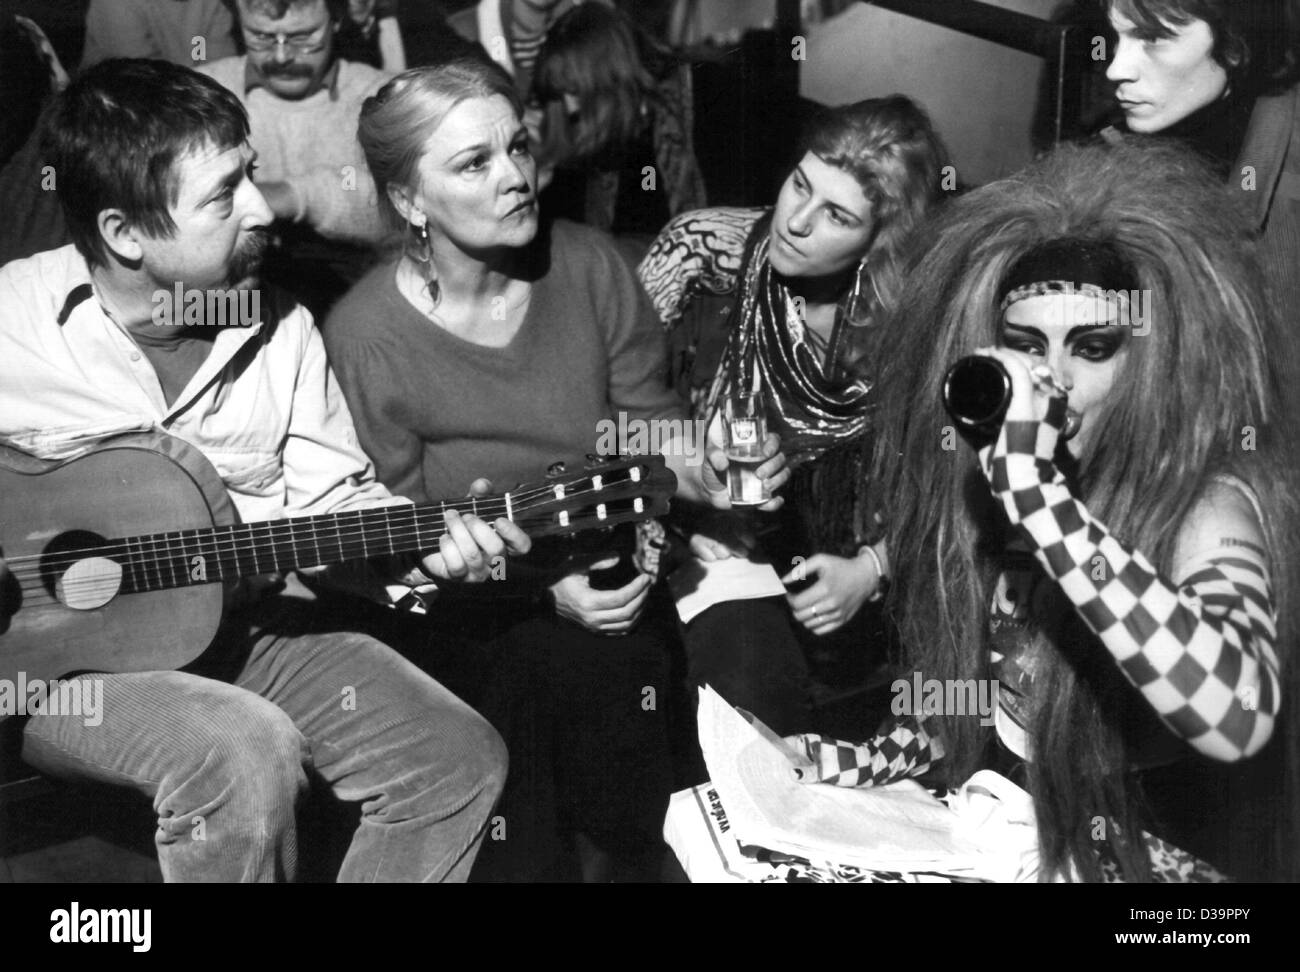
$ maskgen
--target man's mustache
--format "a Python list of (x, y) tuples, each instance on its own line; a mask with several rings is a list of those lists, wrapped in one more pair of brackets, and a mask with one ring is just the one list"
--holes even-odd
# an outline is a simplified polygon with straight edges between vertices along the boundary
[(252, 275), (259, 269), (271, 242), (269, 232), (261, 229), (253, 231), (247, 240), (237, 248), (230, 261), (229, 275), (232, 282), (237, 282)]
[(313, 74), (315, 69), (308, 65), (291, 63), (287, 64), (274, 64), (262, 66), (262, 72), (266, 77), (283, 78), (310, 78)]

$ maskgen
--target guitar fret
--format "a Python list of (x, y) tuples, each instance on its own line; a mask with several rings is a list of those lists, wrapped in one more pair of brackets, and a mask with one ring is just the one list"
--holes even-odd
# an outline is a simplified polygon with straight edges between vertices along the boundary
[(156, 583), (156, 589), (165, 589), (166, 585), (163, 579), (162, 573), (164, 562), (164, 558), (160, 556), (159, 549), (160, 543), (158, 535), (150, 535), (151, 557)]
[(261, 574), (255, 548), (251, 547), (252, 527), (243, 525), (232, 525), (229, 529), (229, 534), (232, 558), (240, 577)]
[(294, 524), (292, 518), (283, 521), (284, 528), (288, 535), (289, 547), (289, 555), (292, 561), (296, 561), (296, 542), (294, 534)]
[(320, 549), (317, 525), (316, 520), (309, 520), (308, 524), (310, 528), (312, 545), (316, 555), (316, 565), (325, 563), (325, 559)]
[(266, 536), (263, 542), (271, 560), (270, 571), (279, 571), (282, 565), (281, 554), (278, 537), (281, 527), (279, 522), (265, 524)]
[[(224, 580), (227, 575), (226, 563), (219, 555), (215, 531), (196, 531), (196, 544), (197, 556), (204, 558), (200, 563), (208, 580)], [(211, 544), (211, 549), (205, 551), (204, 540), (200, 539), (200, 535), (206, 533), (207, 542)], [(211, 571), (215, 566), (216, 578), (211, 577)]]
[(262, 562), (262, 558), (258, 542), (257, 534), (258, 524), (254, 523), (247, 526), (245, 546), (251, 556), (253, 564), (252, 574), (257, 575), (266, 573), (267, 569)]
[(291, 569), (297, 565), (296, 548), (294, 542), (292, 520), (287, 519), (274, 522), (269, 529), (273, 538), (271, 546), (276, 571), (283, 571)]
[(138, 591), (142, 590), (142, 585), (137, 576), (137, 569), (138, 563), (136, 558), (131, 549), (131, 538), (125, 538), (124, 543), (126, 550), (125, 557), (126, 563), (124, 565), (129, 575), (131, 587), (133, 591)]
[(233, 525), (228, 525), (223, 527), (214, 528), (211, 535), (211, 541), (213, 546), (212, 555), (222, 566), (224, 571), (228, 571), (233, 578), (241, 576), (238, 562), (234, 555), (233, 542), (229, 553), (223, 548), (222, 533), (228, 538), (233, 538)]
[(287, 567), (291, 567), (293, 562), (292, 549), (285, 551), (282, 546), (284, 542), (284, 535), (287, 531), (286, 523), (282, 520), (275, 522), (268, 526), (270, 552), (273, 562), (273, 570), (281, 571)]
[(197, 565), (194, 558), (200, 555), (195, 544), (195, 553), (191, 553), (186, 534), (190, 534), (189, 540), (197, 540), (197, 530), (179, 532), (178, 540), (185, 585), (192, 586), (200, 582), (195, 575)]
[(334, 537), (335, 543), (338, 549), (338, 560), (342, 561), (347, 559), (343, 543), (343, 535), (341, 519), (341, 515), (336, 514), (332, 519), (332, 524), (334, 531)]
[(174, 588), (179, 586), (176, 575), (176, 567), (173, 552), (173, 543), (169, 538), (174, 536), (175, 532), (170, 532), (162, 535), (161, 541), (165, 551), (165, 556), (164, 563), (166, 564), (169, 576), (169, 588)]
[(135, 538), (136, 554), (136, 562), (138, 566), (139, 583), (138, 590), (143, 592), (150, 590), (147, 573), (147, 564), (145, 560), (144, 544), (142, 538), (138, 536)]
[(148, 579), (153, 586), (151, 589), (157, 590), (163, 588), (162, 569), (158, 552), (158, 539), (154, 536), (149, 536), (149, 543), (150, 549), (146, 563), (148, 568), (152, 568), (152, 577)]
[(391, 555), (395, 552), (395, 547), (392, 529), (391, 515), (392, 507), (388, 506), (383, 508), (384, 527), (386, 536), (387, 549), (387, 553)]
[(423, 516), (421, 511), (418, 506), (412, 506), (411, 511), (414, 534), (414, 549), (417, 551), (423, 551), (425, 547), (422, 536), (423, 522)]

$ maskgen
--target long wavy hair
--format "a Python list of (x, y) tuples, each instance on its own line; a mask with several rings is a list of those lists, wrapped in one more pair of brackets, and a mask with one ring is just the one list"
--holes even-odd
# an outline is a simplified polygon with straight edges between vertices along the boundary
[(862, 299), (846, 309), (856, 330), (845, 344), (843, 365), (850, 374), (865, 371), (875, 331), (868, 326), (879, 323), (896, 301), (902, 282), (902, 263), (907, 244), (915, 230), (942, 198), (947, 151), (924, 109), (905, 95), (896, 94), (823, 110), (810, 121), (799, 142), (796, 160), (808, 152), (855, 177), (871, 205), (874, 232), (865, 255), (861, 276)]
[(657, 107), (656, 90), (659, 81), (677, 64), (670, 50), (657, 42), (620, 11), (601, 3), (588, 1), (563, 14), (550, 29), (538, 57), (533, 84), (533, 97), (543, 104), (560, 101), (565, 93), (577, 97), (577, 116), (565, 125), (564, 112), (552, 112), (539, 156), (543, 161), (561, 164), (590, 162), (630, 143), (644, 130), (647, 121), (643, 109)]
[[(945, 367), (974, 349), (999, 343), (998, 285), (1018, 259), (1044, 241), (1067, 238), (1108, 243), (1133, 267), (1152, 313), (1149, 333), (1131, 338), (1106, 411), (1071, 477), (1089, 512), (1168, 575), (1178, 527), (1217, 474), (1230, 472), (1248, 482), (1261, 501), (1280, 628), (1279, 654), (1293, 712), (1297, 697), (1294, 667), (1296, 491), (1291, 451), (1279, 425), (1297, 415), (1282, 405), (1287, 335), (1280, 333), (1244, 225), (1215, 177), (1189, 154), (1154, 140), (1134, 138), (1119, 146), (1064, 147), (1021, 173), (957, 199), (921, 233), (905, 277), (908, 285), (881, 336), (880, 359), (891, 363), (879, 386), (881, 407), (873, 472), (890, 504), (888, 538), (896, 576), (890, 598), (910, 666), (939, 679), (990, 679), (989, 609), (1010, 527), (993, 504), (971, 446), (956, 442), (940, 398)], [(1150, 879), (1141, 839), (1142, 803), (1126, 751), (1135, 715), (1153, 715), (1054, 584), (1052, 595), (1031, 619), (1045, 644), (1041, 715), (1030, 728), (1028, 785), (1036, 807), (1045, 874), (1077, 872), (1087, 880), (1101, 877), (1089, 834), (1098, 818), (1108, 821), (1108, 842), (1128, 880)], [(959, 783), (978, 767), (992, 734), (975, 719), (945, 715), (940, 723), (949, 780)]]

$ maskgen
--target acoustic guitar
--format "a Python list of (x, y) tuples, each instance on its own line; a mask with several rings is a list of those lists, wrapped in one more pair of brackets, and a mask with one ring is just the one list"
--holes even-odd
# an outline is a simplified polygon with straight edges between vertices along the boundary
[(51, 463), (0, 443), (0, 550), (10, 573), (0, 592), (0, 679), (47, 679), (75, 671), (146, 671), (178, 668), (197, 657), (213, 641), (222, 617), (225, 580), (382, 555), (435, 550), (449, 510), (514, 521), (532, 538), (565, 535), (665, 515), (677, 480), (658, 455), (595, 458), (580, 472), (569, 474), (558, 463), (544, 481), (488, 497), (240, 523), (219, 475), (197, 449), (174, 437), (150, 433), (108, 439), (72, 459)]

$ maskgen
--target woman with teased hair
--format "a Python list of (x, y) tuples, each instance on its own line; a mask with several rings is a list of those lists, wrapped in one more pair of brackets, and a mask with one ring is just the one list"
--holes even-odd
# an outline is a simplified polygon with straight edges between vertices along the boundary
[[(1060, 150), (1017, 176), (984, 187), (953, 203), (918, 240), (918, 257), (879, 354), (892, 365), (883, 377), (876, 468), (889, 503), (888, 542), (894, 569), (892, 597), (909, 665), (929, 679), (995, 679), (1000, 691), (994, 729), (955, 714), (901, 718), (864, 745), (838, 747), (815, 735), (799, 739), (829, 781), (863, 786), (938, 768), (954, 786), (982, 767), (996, 768), (1027, 787), (1037, 814), (1042, 876), (1138, 880), (1203, 878), (1203, 864), (1147, 834), (1141, 772), (1182, 758), (1232, 762), (1254, 755), (1268, 742), (1283, 704), (1282, 674), (1294, 704), (1296, 490), (1286, 438), (1293, 417), (1280, 410), (1281, 387), (1269, 350), (1276, 328), (1243, 226), (1218, 182), (1193, 157), (1168, 145), (1129, 144)], [(970, 353), (997, 358), (1010, 377), (1010, 403), (996, 441), (979, 449), (957, 442), (941, 399), (945, 371)]]
[[(675, 382), (698, 418), (713, 421), (730, 390), (758, 385), (767, 397), (768, 418), (794, 471), (782, 516), (764, 519), (761, 552), (793, 586), (812, 581), (787, 597), (723, 602), (690, 621), (685, 636), (693, 683), (709, 683), (733, 704), (745, 707), (780, 732), (809, 728), (811, 715), (806, 651), (842, 652), (856, 665), (869, 645), (880, 640), (862, 606), (876, 595), (887, 566), (878, 526), (862, 485), (869, 446), (870, 403), (876, 371), (871, 342), (902, 288), (901, 257), (908, 235), (939, 200), (946, 154), (923, 109), (904, 96), (895, 95), (827, 110), (810, 124), (773, 210), (716, 208), (687, 213), (669, 223), (639, 267), (639, 275), (674, 342)], [(703, 522), (678, 520), (694, 554), (705, 562), (748, 553), (755, 544), (734, 515)]]

